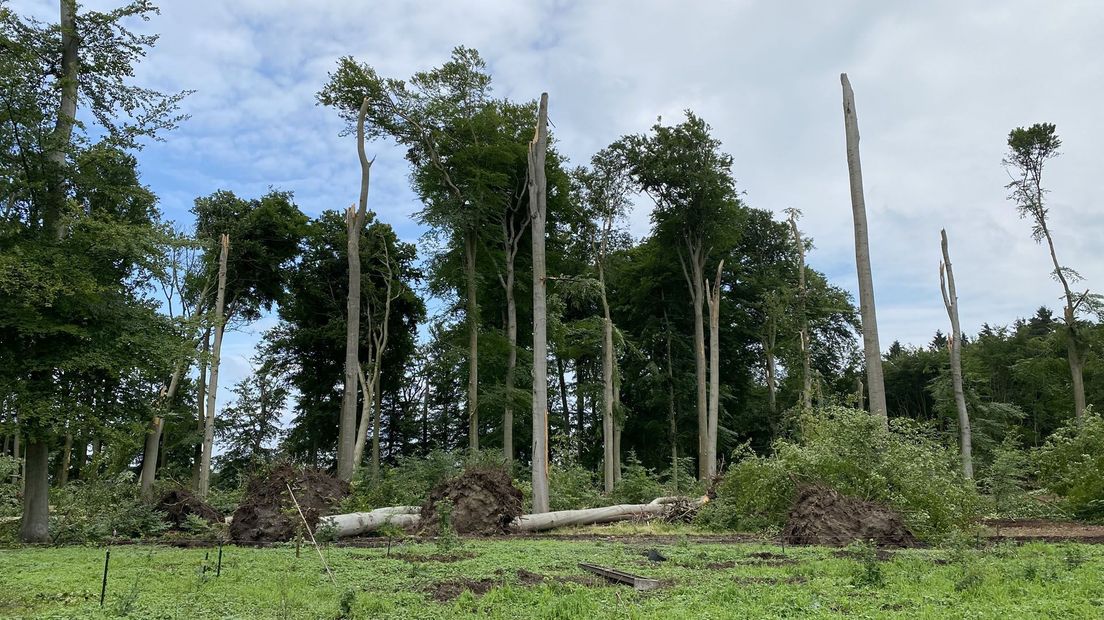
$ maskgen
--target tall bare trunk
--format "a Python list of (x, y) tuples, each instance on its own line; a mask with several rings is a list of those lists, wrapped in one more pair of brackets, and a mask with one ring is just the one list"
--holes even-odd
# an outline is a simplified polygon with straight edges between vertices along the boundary
[(361, 281), (359, 242), (366, 218), (371, 166), (373, 162), (368, 159), (364, 147), (364, 124), (369, 102), (366, 97), (359, 108), (357, 126), (357, 148), (361, 171), (361, 182), (358, 206), (355, 211), (351, 206), (347, 211), (347, 252), (348, 274), (346, 329), (346, 348), (342, 407), (339, 422), (339, 435), (337, 457), (337, 477), (348, 482), (359, 464), (354, 458), (357, 426), (356, 404), (357, 398), (357, 373), (359, 368)]
[(716, 277), (711, 286), (707, 280), (704, 284), (708, 295), (707, 299), (710, 318), (710, 339), (709, 350), (710, 358), (708, 415), (707, 478), (716, 476), (718, 436), (720, 370), (719, 365), (719, 327), (721, 280), (724, 260), (718, 264)]
[(768, 409), (771, 416), (771, 424), (774, 425), (777, 413), (777, 395), (776, 362), (774, 354), (774, 337), (772, 335), (763, 337), (763, 343), (766, 366), (766, 379), (768, 391)]
[[(602, 402), (603, 456), (603, 484), (604, 490), (607, 494), (612, 492), (616, 476), (616, 456), (617, 452), (615, 444), (616, 429), (613, 406), (614, 396), (614, 387), (613, 333), (608, 304), (606, 300), (603, 287), (602, 294), (602, 300), (604, 316), (603, 320), (602, 357), (602, 375), (603, 379)], [(599, 273), (603, 274), (600, 267)]]
[(686, 238), (688, 256), (679, 256), (690, 295), (694, 321), (694, 338), (696, 398), (698, 429), (698, 479), (707, 479), (709, 475), (708, 455), (709, 433), (707, 395), (707, 369), (705, 347), (705, 333), (703, 313), (704, 297), (703, 283), (704, 279), (704, 254), (700, 244)]
[(558, 372), (559, 394), (561, 402), (563, 433), (570, 439), (573, 435), (570, 420), (570, 412), (568, 399), (567, 388), (563, 358), (557, 355), (555, 358)]
[(357, 371), (358, 380), (361, 391), (361, 411), (359, 423), (356, 433), (356, 440), (354, 448), (353, 463), (361, 464), (372, 422), (372, 408), (374, 383), (368, 381), (361, 365), (358, 364)]
[(528, 186), (532, 227), (533, 301), (533, 386), (532, 409), (533, 430), (532, 459), (532, 493), (533, 513), (541, 513), (549, 511), (548, 480), (548, 436), (547, 355), (547, 331), (545, 240), (545, 229), (547, 202), (546, 189), (547, 120), (548, 93), (541, 94), (536, 132), (528, 150), (529, 180)]
[(869, 249), (868, 233), (859, 149), (859, 133), (853, 93), (849, 80), (844, 72), (841, 76), (849, 176), (854, 223), (856, 258), (868, 393), (871, 413), (880, 417), (887, 423), (887, 409), (881, 356), (878, 333)]
[(64, 486), (68, 482), (71, 459), (73, 439), (71, 431), (67, 430), (64, 436), (64, 441), (60, 456), (57, 474), (57, 486)]
[(469, 449), (475, 451), (479, 449), (478, 386), (478, 358), (479, 312), (477, 300), (476, 261), (477, 231), (470, 230), (465, 233), (464, 244), (464, 266), (467, 296), (466, 305), (466, 320), (468, 324), (469, 340), (469, 362), (467, 408), (469, 427)]
[(60, 0), (61, 59), (59, 82), (61, 92), (47, 155), (48, 171), (47, 203), (44, 215), (44, 223), (56, 239), (60, 240), (65, 236), (66, 174), (68, 167), (67, 156), (72, 140), (72, 134), (77, 110), (79, 81), (79, 37), (76, 31), (76, 0)]
[(802, 374), (803, 378), (802, 401), (803, 407), (806, 412), (811, 411), (812, 403), (811, 346), (807, 312), (806, 264), (805, 257), (805, 243), (796, 222), (798, 211), (791, 211), (789, 221), (794, 238), (795, 246), (798, 252), (798, 293), (799, 337), (802, 354)]
[(948, 343), (953, 390), (959, 420), (960, 450), (963, 473), (967, 479), (973, 479), (972, 446), (970, 421), (965, 399), (961, 366), (961, 347), (962, 337), (959, 319), (958, 302), (952, 266), (949, 255), (946, 231), (941, 229), (941, 245), (943, 261), (940, 265), (940, 281), (942, 295), (951, 325), (951, 334)]
[(220, 238), (221, 249), (219, 263), (218, 288), (215, 311), (214, 338), (211, 354), (210, 367), (210, 381), (207, 390), (206, 412), (197, 493), (201, 498), (208, 494), (213, 446), (215, 416), (222, 341), (225, 329), (226, 317), (224, 317), (227, 262), (229, 249), (229, 236), (223, 233)]

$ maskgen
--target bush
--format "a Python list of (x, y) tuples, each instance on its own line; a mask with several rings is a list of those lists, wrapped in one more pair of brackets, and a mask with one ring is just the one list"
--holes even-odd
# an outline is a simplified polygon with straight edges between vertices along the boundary
[(665, 488), (656, 474), (641, 463), (634, 453), (630, 452), (623, 462), (621, 479), (615, 483), (611, 498), (614, 504), (635, 504), (646, 503), (658, 497), (666, 495)]
[[(594, 473), (578, 464), (571, 463), (564, 465), (553, 464), (549, 470), (549, 488), (550, 510), (554, 511), (598, 507), (608, 505), (609, 501), (601, 495), (598, 481)], [(531, 490), (530, 485), (524, 485)]]
[(403, 505), (420, 505), (425, 502), (431, 489), (444, 480), (460, 474), (467, 467), (482, 465), (502, 465), (502, 455), (496, 451), (456, 452), (434, 451), (425, 456), (412, 456), (401, 458), (397, 465), (380, 469), (379, 481), (373, 481), (368, 466), (360, 468), (353, 482), (351, 495), (342, 503), (343, 509), (350, 512), (371, 510), (376, 508)]
[(21, 511), (21, 502), (19, 497), (20, 487), (17, 476), (21, 474), (20, 459), (8, 456), (0, 455), (0, 516), (12, 516), (19, 515)]
[(52, 492), (52, 501), (56, 507), (51, 512), (50, 530), (58, 543), (74, 543), (95, 542), (114, 536), (136, 538), (158, 535), (168, 527), (163, 514), (141, 500), (139, 496), (136, 478), (133, 472), (125, 471), (114, 478), (94, 481), (73, 481)]
[(1104, 520), (1104, 417), (1089, 408), (1082, 417), (1073, 419), (1053, 433), (1036, 453), (1039, 481), (1050, 490), (1062, 497), (1066, 509), (1075, 517), (1092, 520)]
[(704, 507), (698, 518), (701, 524), (722, 529), (760, 529), (783, 526), (798, 483), (823, 483), (846, 495), (883, 503), (901, 512), (907, 524), (919, 538), (931, 538), (966, 526), (978, 516), (982, 502), (972, 483), (961, 476), (956, 450), (943, 445), (910, 420), (893, 420), (889, 432), (882, 426), (881, 421), (865, 412), (841, 407), (821, 409), (802, 424), (803, 436), (800, 441), (782, 440), (776, 442), (771, 457), (753, 456), (745, 447), (735, 456), (739, 459), (719, 486), (717, 500)]

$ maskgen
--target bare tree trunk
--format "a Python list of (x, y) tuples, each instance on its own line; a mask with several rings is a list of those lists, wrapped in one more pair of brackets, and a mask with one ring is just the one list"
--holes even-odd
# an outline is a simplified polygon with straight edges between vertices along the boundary
[(514, 261), (515, 244), (513, 248), (507, 247), (506, 276), (504, 285), (506, 290), (508, 356), (505, 383), (505, 407), (503, 421), (503, 448), (506, 470), (513, 472), (514, 445), (513, 432), (513, 399), (515, 372), (517, 361), (517, 319), (516, 302), (514, 296), (514, 280), (515, 276)]
[(224, 315), (227, 263), (229, 247), (229, 236), (223, 233), (220, 238), (221, 246), (219, 264), (218, 288), (215, 311), (214, 340), (211, 353), (210, 368), (210, 381), (207, 391), (206, 413), (197, 493), (200, 498), (205, 498), (209, 489), (211, 462), (213, 450), (214, 428), (221, 349), (226, 320)]
[(532, 230), (533, 298), (533, 386), (532, 409), (533, 420), (532, 469), (532, 501), (534, 514), (549, 511), (548, 480), (548, 407), (547, 384), (547, 325), (545, 245), (545, 227), (547, 203), (546, 187), (547, 121), (548, 93), (541, 93), (536, 131), (528, 151), (529, 180), (528, 184)]
[(859, 150), (859, 134), (853, 92), (845, 72), (841, 77), (849, 174), (855, 233), (856, 260), (860, 298), (860, 305), (869, 400), (871, 413), (880, 417), (887, 423), (887, 409), (870, 261), (868, 233)]
[(337, 475), (341, 480), (350, 481), (359, 462), (354, 459), (357, 425), (356, 407), (357, 395), (357, 374), (359, 366), (361, 283), (359, 240), (365, 223), (372, 161), (367, 158), (364, 146), (364, 124), (369, 102), (366, 97), (359, 108), (357, 126), (357, 148), (361, 171), (361, 182), (358, 207), (355, 211), (350, 207), (347, 211), (347, 245), (348, 283), (344, 385), (337, 455)]
[[(197, 433), (202, 437), (206, 421), (206, 394), (210, 348), (211, 327), (208, 327), (204, 333), (202, 349), (199, 361), (199, 370), (197, 384)], [(202, 442), (193, 449), (192, 488), (198, 489), (201, 464)]]
[[(162, 416), (158, 415), (153, 418), (146, 436), (142, 468), (140, 474), (139, 483), (141, 496), (148, 501), (152, 498), (152, 487), (155, 479), (162, 433), (165, 421)], [(176, 364), (168, 386), (160, 394), (156, 407), (159, 412), (163, 412), (170, 406), (175, 396), (182, 376), (188, 365), (181, 361)]]
[(374, 482), (379, 480), (381, 465), (381, 449), (380, 445), (381, 429), (382, 407), (382, 391), (380, 388), (378, 364), (377, 368), (374, 372), (375, 376), (374, 380), (375, 388), (375, 414), (373, 418), (373, 422), (374, 426), (373, 430), (372, 461), (370, 473)]
[(697, 416), (698, 424), (698, 471), (699, 479), (707, 479), (709, 475), (708, 455), (709, 433), (707, 395), (707, 369), (705, 353), (705, 332), (703, 315), (704, 295), (703, 285), (704, 281), (704, 256), (700, 243), (694, 243), (688, 237), (686, 241), (688, 253), (687, 257), (680, 256), (681, 265), (688, 285), (694, 317), (694, 342)]
[(718, 435), (720, 371), (719, 364), (719, 329), (721, 278), (724, 260), (718, 264), (716, 277), (711, 286), (707, 280), (704, 284), (707, 294), (707, 299), (710, 318), (710, 342), (709, 346), (710, 362), (708, 415), (707, 479), (712, 478), (716, 475)]
[(64, 436), (64, 441), (60, 456), (57, 474), (57, 485), (62, 486), (66, 485), (68, 481), (71, 462), (72, 446), (73, 440), (71, 431), (67, 430)]
[(602, 356), (602, 368), (603, 382), (602, 405), (603, 453), (603, 487), (606, 494), (613, 492), (613, 485), (615, 481), (615, 461), (617, 453), (615, 443), (616, 432), (613, 409), (613, 349), (612, 322), (609, 317), (609, 310), (603, 293), (602, 297), (604, 314), (603, 325)]
[(960, 453), (964, 475), (968, 480), (973, 478), (971, 426), (964, 394), (963, 379), (961, 367), (961, 349), (962, 337), (959, 319), (958, 301), (952, 266), (949, 255), (947, 236), (945, 230), (941, 230), (941, 245), (943, 261), (940, 265), (940, 281), (942, 295), (952, 328), (948, 344), (952, 382), (959, 423), (960, 445)]
[(771, 415), (771, 422), (773, 427), (776, 418), (777, 410), (777, 397), (776, 362), (773, 349), (773, 337), (764, 337), (763, 342), (764, 351), (766, 366), (766, 379), (768, 391), (768, 409)]
[[(1070, 368), (1075, 407), (1075, 417), (1081, 417), (1086, 407), (1086, 400), (1083, 376), (1083, 361), (1080, 354), (1076, 321), (1076, 309), (1079, 302), (1074, 301), (1075, 295), (1071, 289), (1066, 273), (1058, 262), (1052, 236), (1045, 220), (1040, 219), (1038, 222), (1046, 240), (1054, 269), (1054, 273), (1063, 287), (1066, 302), (1063, 315), (1067, 330), (1067, 358)], [(1037, 195), (1038, 204), (1042, 206), (1042, 188), (1037, 188)]]
[(586, 450), (584, 438), (585, 434), (585, 401), (583, 387), (583, 378), (584, 370), (581, 359), (575, 359), (575, 391), (576, 419), (577, 455), (581, 462)]
[(479, 449), (478, 388), (478, 358), (479, 312), (477, 300), (476, 265), (476, 231), (469, 230), (465, 235), (464, 244), (464, 266), (467, 289), (466, 314), (469, 336), (469, 362), (467, 410), (469, 425), (469, 449), (475, 451)]
[(802, 355), (802, 370), (803, 378), (802, 401), (804, 410), (808, 412), (812, 410), (811, 346), (807, 313), (806, 265), (805, 256), (805, 242), (797, 226), (797, 211), (791, 211), (789, 221), (798, 253), (799, 262), (798, 269), (798, 307), (800, 324), (799, 331), (799, 336)]
[(671, 463), (672, 482), (677, 493), (679, 487), (679, 470), (678, 461), (677, 430), (673, 370), (671, 350), (671, 336), (670, 325), (667, 319), (666, 309), (664, 312), (664, 322), (667, 331), (666, 338), (667, 381), (668, 393), (668, 417)]
[(564, 365), (562, 357), (556, 355), (555, 358), (557, 366), (560, 397), (563, 419), (562, 421), (564, 434), (570, 439), (572, 435), (572, 430), (570, 422), (570, 414)]
[(361, 390), (361, 411), (353, 457), (353, 462), (358, 464), (362, 462), (364, 451), (367, 444), (367, 439), (372, 427), (372, 409), (374, 384), (368, 381), (362, 367), (358, 363), (357, 372), (358, 380)]

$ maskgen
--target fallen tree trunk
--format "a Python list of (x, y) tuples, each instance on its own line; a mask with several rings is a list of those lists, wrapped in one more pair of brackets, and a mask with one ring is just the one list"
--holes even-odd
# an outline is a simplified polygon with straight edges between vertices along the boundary
[(405, 529), (413, 529), (420, 524), (420, 506), (398, 506), (377, 509), (369, 512), (360, 512), (323, 517), (318, 521), (319, 528), (333, 527), (335, 536), (340, 537), (356, 536), (376, 530), (385, 525), (390, 524)]
[[(590, 509), (568, 510), (521, 516), (510, 525), (510, 530), (516, 532), (540, 532), (562, 527), (608, 523), (631, 520), (643, 520), (666, 517), (676, 505), (700, 506), (708, 500), (704, 497), (695, 499), (675, 496), (657, 498), (646, 504), (624, 504)], [(320, 519), (318, 527), (332, 527), (336, 537), (356, 536), (374, 531), (388, 523), (408, 530), (417, 528), (421, 522), (419, 514), (420, 508), (416, 506), (399, 506), (376, 509), (372, 511), (329, 516)]]

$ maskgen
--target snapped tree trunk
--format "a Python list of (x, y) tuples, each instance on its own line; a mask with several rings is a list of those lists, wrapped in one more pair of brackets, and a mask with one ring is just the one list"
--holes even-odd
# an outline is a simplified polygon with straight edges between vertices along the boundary
[[(197, 382), (197, 409), (196, 428), (198, 436), (202, 438), (206, 421), (206, 392), (208, 376), (208, 368), (210, 352), (210, 339), (212, 330), (209, 326), (205, 331), (203, 338), (203, 343), (199, 361), (199, 374)], [(192, 489), (198, 489), (199, 479), (199, 473), (201, 468), (202, 440), (193, 448)]]
[(709, 478), (708, 452), (709, 440), (709, 432), (707, 394), (707, 368), (705, 348), (705, 333), (703, 313), (704, 297), (704, 253), (700, 244), (686, 237), (688, 256), (679, 258), (688, 286), (694, 321), (694, 339), (696, 396), (698, 431), (698, 478), (704, 480)]
[(361, 182), (358, 206), (355, 211), (350, 207), (347, 211), (347, 244), (348, 284), (346, 334), (346, 347), (343, 400), (339, 426), (339, 435), (337, 459), (337, 474), (340, 479), (350, 481), (359, 462), (354, 459), (357, 425), (356, 408), (360, 337), (361, 271), (359, 241), (365, 223), (372, 161), (367, 158), (364, 146), (365, 131), (364, 126), (369, 101), (366, 97), (359, 108), (357, 126), (357, 148), (361, 171)]
[(958, 415), (960, 440), (960, 452), (963, 474), (968, 479), (973, 479), (972, 446), (970, 421), (965, 399), (961, 366), (961, 350), (962, 336), (960, 327), (957, 296), (952, 266), (949, 256), (947, 236), (945, 230), (941, 230), (941, 245), (943, 261), (940, 265), (940, 281), (942, 295), (951, 325), (951, 335), (948, 342), (953, 391)]
[(530, 216), (532, 225), (533, 313), (533, 326), (532, 465), (532, 503), (534, 514), (549, 511), (548, 480), (548, 436), (547, 353), (547, 314), (546, 295), (545, 230), (547, 202), (546, 189), (546, 161), (548, 137), (547, 126), (548, 94), (541, 93), (536, 131), (528, 150)]
[(210, 381), (207, 390), (206, 414), (204, 427), (197, 495), (203, 499), (208, 494), (213, 446), (215, 414), (222, 342), (225, 329), (226, 317), (224, 316), (227, 263), (229, 248), (229, 236), (223, 233), (220, 238), (220, 252), (218, 282), (218, 288), (215, 311), (214, 340), (212, 347), (210, 365)]
[(707, 299), (710, 318), (710, 342), (709, 346), (710, 362), (708, 416), (707, 479), (711, 479), (716, 475), (718, 438), (720, 373), (719, 360), (720, 356), (719, 347), (719, 328), (721, 279), (724, 260), (718, 264), (716, 277), (711, 286), (707, 280), (704, 284), (708, 295)]
[[(155, 415), (150, 424), (146, 437), (142, 467), (139, 480), (140, 492), (143, 499), (147, 501), (152, 500), (152, 487), (155, 480), (162, 434), (164, 430), (165, 421), (163, 415)], [(171, 404), (178, 389), (181, 378), (187, 366), (182, 360), (176, 364), (168, 386), (160, 394), (155, 408), (163, 414)]]
[(867, 382), (867, 391), (869, 395), (870, 412), (888, 423), (886, 400), (869, 251), (869, 243), (859, 148), (859, 133), (853, 93), (848, 77), (844, 72), (841, 76), (843, 96), (847, 158), (854, 224), (856, 260)]

